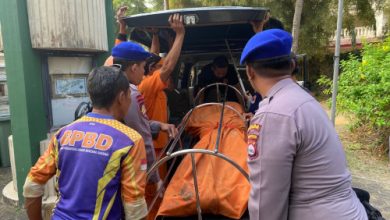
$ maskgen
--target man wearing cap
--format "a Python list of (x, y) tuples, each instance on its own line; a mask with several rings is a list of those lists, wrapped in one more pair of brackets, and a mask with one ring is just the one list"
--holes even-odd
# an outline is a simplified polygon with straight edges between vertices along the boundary
[[(164, 91), (167, 87), (169, 79), (176, 65), (179, 58), (185, 34), (185, 29), (183, 23), (183, 18), (178, 14), (174, 14), (169, 17), (168, 21), (172, 30), (176, 33), (176, 35), (173, 41), (170, 35), (168, 37), (169, 43), (171, 48), (167, 56), (163, 59), (157, 55), (160, 51), (160, 44), (159, 40), (158, 29), (152, 29), (148, 32), (152, 33), (152, 42), (150, 50), (151, 56), (147, 58), (145, 66), (145, 76), (139, 85), (137, 84), (139, 90), (143, 96), (143, 104), (145, 108), (147, 116), (152, 120), (161, 122), (168, 123), (168, 113), (167, 98)], [(160, 155), (162, 149), (168, 142), (168, 137), (169, 133), (155, 129), (153, 129), (153, 143), (157, 155)], [(126, 24), (123, 19), (118, 19), (123, 17), (127, 7), (122, 7), (118, 10), (117, 15), (119, 26), (119, 33), (115, 43), (116, 45), (127, 40), (126, 29)], [(164, 177), (166, 173), (166, 169), (165, 164), (160, 167), (160, 174)], [(106, 64), (112, 64), (112, 59), (108, 58)], [(171, 130), (174, 128), (170, 125)]]
[[(126, 115), (124, 120), (127, 125), (140, 133), (144, 140), (145, 144), (148, 170), (156, 159), (152, 138), (151, 129), (156, 127), (161, 130), (166, 132), (173, 136), (177, 136), (177, 130), (174, 125), (164, 123), (150, 120), (146, 114), (146, 110), (144, 104), (144, 98), (137, 88), (144, 76), (145, 66), (145, 60), (152, 55), (147, 52), (138, 44), (131, 42), (124, 42), (119, 44), (112, 49), (112, 53), (114, 65), (119, 66), (126, 74), (130, 83), (131, 97), (131, 104)], [(154, 197), (157, 185), (161, 186), (161, 181), (157, 171), (152, 173), (149, 179), (148, 184), (146, 187), (146, 199), (148, 203)]]
[[(168, 114), (167, 97), (164, 91), (168, 85), (168, 81), (172, 74), (178, 61), (183, 43), (185, 34), (185, 28), (183, 22), (183, 17), (178, 14), (174, 14), (169, 17), (169, 22), (171, 29), (176, 33), (171, 49), (161, 63), (161, 67), (151, 71), (147, 74), (139, 86), (139, 90), (145, 98), (145, 102), (146, 112), (150, 119), (167, 123), (168, 121)], [(160, 132), (157, 137), (157, 139), (153, 141), (157, 156), (160, 155), (164, 147), (167, 145), (169, 138), (173, 138), (173, 136), (168, 136), (167, 132)], [(164, 178), (166, 174), (166, 170), (164, 166), (161, 165), (160, 174)]]
[(253, 88), (264, 97), (260, 104), (248, 130), (248, 164), (250, 172), (251, 192), (248, 206), (251, 219), (258, 220), (266, 219), (271, 220), (295, 219), (304, 220), (320, 219), (361, 220), (367, 219), (367, 215), (351, 186), (351, 175), (347, 169), (345, 156), (342, 145), (331, 122), (319, 103), (290, 78), (294, 67), (290, 54), (292, 42), (292, 37), (288, 32), (276, 29), (270, 29), (257, 34), (250, 39), (246, 45), (241, 56), (241, 63), (246, 65), (247, 75)]

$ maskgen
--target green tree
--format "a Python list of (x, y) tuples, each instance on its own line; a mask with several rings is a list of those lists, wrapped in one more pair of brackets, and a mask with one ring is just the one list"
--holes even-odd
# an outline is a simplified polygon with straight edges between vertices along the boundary
[[(335, 15), (329, 12), (332, 6), (332, 1), (326, 0), (306, 0), (302, 11), (299, 44), (300, 46), (299, 53), (305, 53), (311, 56), (322, 55), (327, 52), (326, 47), (328, 45), (329, 39), (334, 32), (335, 26)], [(198, 7), (215, 6), (236, 6), (259, 7), (266, 7), (270, 9), (272, 16), (281, 20), (285, 26), (286, 30), (291, 31), (293, 22), (294, 12), (293, 8), (295, 8), (295, 0), (285, 0), (281, 1), (277, 0), (233, 0), (229, 1), (225, 0), (170, 0), (169, 3), (171, 9), (178, 8)], [(155, 5), (158, 6), (157, 3), (162, 1), (155, 0)], [(316, 44), (316, 48), (312, 46)]]
[[(343, 25), (348, 31), (351, 36), (352, 42), (352, 47), (355, 48), (356, 46), (356, 37), (355, 28), (359, 26), (371, 26), (375, 24), (375, 10), (380, 8), (383, 4), (383, 0), (344, 0), (344, 8)], [(378, 7), (372, 7), (376, 5)]]
[(123, 6), (127, 6), (128, 8), (126, 15), (130, 15), (135, 14), (147, 12), (147, 8), (145, 4), (146, 2), (143, 0), (113, 0), (113, 4), (115, 12), (119, 7)]
[[(386, 148), (389, 144), (385, 144), (390, 130), (390, 42), (390, 38), (387, 38), (383, 43), (373, 44), (368, 44), (364, 45), (361, 56), (350, 55), (349, 58), (341, 62), (341, 75), (340, 75), (337, 100), (337, 107), (340, 112), (352, 113), (354, 116), (354, 128), (369, 128), (369, 131), (374, 132), (378, 135), (381, 144)], [(322, 77), (319, 83), (330, 89), (332, 83), (331, 79)]]

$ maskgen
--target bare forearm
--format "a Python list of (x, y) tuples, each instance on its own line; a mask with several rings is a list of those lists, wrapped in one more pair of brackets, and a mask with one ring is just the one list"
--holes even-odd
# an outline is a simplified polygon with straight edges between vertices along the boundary
[(170, 74), (172, 73), (180, 55), (182, 46), (184, 39), (184, 33), (180, 34), (178, 34), (175, 39), (174, 43), (171, 50), (168, 54), (164, 61), (164, 64), (162, 68), (161, 69), (161, 77), (162, 81), (166, 82), (169, 78)]
[(29, 220), (42, 220), (42, 215), (41, 211), (42, 205), (42, 197), (38, 197), (36, 198), (25, 198), (25, 206)]
[(160, 52), (160, 45), (159, 38), (157, 33), (153, 33), (152, 42), (151, 48), (150, 52), (158, 55)]
[(119, 22), (119, 33), (122, 34), (126, 34), (126, 25), (124, 21), (122, 20), (120, 21)]

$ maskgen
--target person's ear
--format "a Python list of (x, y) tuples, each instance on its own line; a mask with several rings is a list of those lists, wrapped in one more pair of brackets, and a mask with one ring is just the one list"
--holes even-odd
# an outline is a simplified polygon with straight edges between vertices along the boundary
[(130, 100), (130, 91), (129, 89), (126, 91), (121, 91), (118, 95), (118, 101), (120, 105), (122, 105)]
[(253, 81), (255, 77), (255, 73), (256, 75), (254, 68), (252, 66), (248, 65), (246, 65), (246, 69), (247, 75), (249, 80)]
[(133, 64), (128, 68), (130, 68), (132, 72), (136, 72), (138, 65), (139, 64), (135, 63)]
[(295, 69), (297, 66), (297, 64), (295, 60), (293, 58), (290, 63), (290, 68), (291, 72), (290, 70), (291, 74)]

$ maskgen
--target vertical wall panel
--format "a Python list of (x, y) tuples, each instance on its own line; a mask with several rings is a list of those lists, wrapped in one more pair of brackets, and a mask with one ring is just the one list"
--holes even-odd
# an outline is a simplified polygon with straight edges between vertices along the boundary
[(3, 44), (2, 35), (1, 22), (0, 24), (0, 51), (3, 51)]
[(30, 30), (30, 34), (33, 48), (39, 49), (58, 50), (83, 51), (108, 51), (105, 4), (104, 0), (27, 0), (28, 6), (28, 11)]

